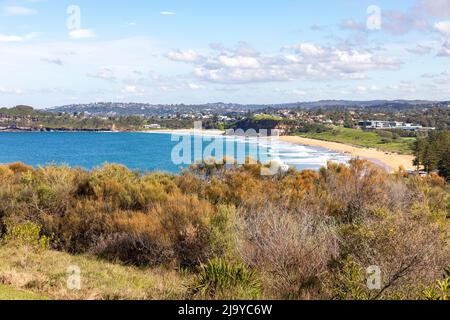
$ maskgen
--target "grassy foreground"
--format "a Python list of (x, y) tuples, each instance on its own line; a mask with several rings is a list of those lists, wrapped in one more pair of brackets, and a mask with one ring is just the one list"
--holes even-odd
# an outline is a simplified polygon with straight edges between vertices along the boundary
[[(43, 251), (36, 251), (31, 248), (6, 245), (0, 247), (0, 288), (0, 300), (36, 300), (51, 299), (90, 300), (131, 299), (135, 300), (146, 299), (182, 299), (186, 289), (185, 283), (179, 274), (174, 271), (157, 268), (152, 269), (148, 268), (142, 269), (105, 262), (93, 257), (81, 255), (77, 256), (65, 253), (47, 250)], [(72, 265), (78, 266), (81, 271), (81, 290), (71, 290), (67, 288), (67, 281), (69, 277), (67, 270)]]
[(365, 131), (358, 129), (341, 128), (336, 127), (330, 131), (326, 131), (318, 133), (316, 132), (300, 133), (299, 136), (307, 138), (316, 139), (347, 144), (360, 147), (373, 148), (388, 152), (393, 152), (401, 154), (411, 154), (412, 150), (412, 145), (416, 138), (408, 138), (400, 137), (396, 139), (387, 138), (382, 136), (377, 132), (373, 131)]
[(47, 297), (24, 291), (17, 290), (8, 286), (0, 285), (0, 300), (47, 300)]

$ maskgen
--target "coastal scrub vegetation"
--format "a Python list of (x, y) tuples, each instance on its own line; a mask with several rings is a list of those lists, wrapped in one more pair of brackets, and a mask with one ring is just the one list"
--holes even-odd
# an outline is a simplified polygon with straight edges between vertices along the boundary
[[(433, 174), (426, 177), (410, 176), (401, 171), (389, 174), (366, 161), (352, 160), (348, 166), (330, 163), (319, 171), (298, 171), (293, 169), (270, 177), (260, 176), (261, 165), (249, 163), (239, 167), (219, 165), (196, 165), (179, 175), (134, 172), (121, 165), (108, 164), (90, 171), (54, 165), (35, 169), (20, 163), (0, 166), (0, 283), (14, 289), (24, 289), (50, 298), (73, 299), (163, 299), (167, 298), (208, 299), (438, 299), (448, 297), (448, 278), (441, 278), (450, 265), (450, 199), (448, 186), (443, 178)], [(82, 291), (70, 291), (65, 286), (67, 266), (78, 265), (84, 274)], [(368, 269), (376, 265), (381, 271), (380, 287), (372, 290), (367, 287)]]

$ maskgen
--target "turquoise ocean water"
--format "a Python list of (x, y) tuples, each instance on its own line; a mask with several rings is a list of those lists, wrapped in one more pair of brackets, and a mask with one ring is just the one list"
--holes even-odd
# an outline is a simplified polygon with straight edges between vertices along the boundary
[(327, 150), (297, 145), (276, 141), (269, 145), (265, 139), (234, 137), (227, 137), (224, 141), (217, 142), (214, 137), (204, 137), (205, 141), (198, 137), (195, 141), (193, 136), (183, 136), (173, 137), (169, 134), (150, 133), (68, 132), (37, 132), (21, 133), (0, 133), (0, 163), (22, 162), (36, 167), (48, 164), (65, 164), (70, 166), (91, 169), (106, 163), (119, 163), (138, 171), (160, 171), (176, 173), (189, 164), (181, 164), (173, 160), (174, 148), (182, 145), (192, 147), (188, 151), (175, 153), (186, 159), (190, 158), (192, 162), (202, 156), (202, 151), (210, 150), (214, 140), (217, 152), (212, 152), (213, 156), (225, 155), (232, 156), (241, 160), (248, 155), (253, 157), (258, 156), (262, 162), (275, 159), (279, 159), (284, 163), (299, 169), (318, 169), (329, 161), (344, 162), (348, 160), (346, 156)]

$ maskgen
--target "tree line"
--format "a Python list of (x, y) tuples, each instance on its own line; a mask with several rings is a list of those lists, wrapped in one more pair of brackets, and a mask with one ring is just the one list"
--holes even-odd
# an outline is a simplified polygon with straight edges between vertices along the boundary
[(415, 158), (414, 163), (418, 167), (422, 166), (426, 172), (430, 173), (431, 172), (436, 171), (448, 181), (450, 178), (450, 133), (447, 131), (437, 131), (433, 132), (430, 132), (427, 136), (418, 138), (414, 145), (413, 149)]

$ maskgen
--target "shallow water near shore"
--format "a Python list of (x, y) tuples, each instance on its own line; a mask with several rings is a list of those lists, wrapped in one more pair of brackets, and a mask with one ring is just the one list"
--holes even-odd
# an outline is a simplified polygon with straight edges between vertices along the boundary
[[(122, 164), (134, 170), (144, 171), (161, 171), (173, 173), (179, 173), (182, 168), (186, 168), (190, 164), (182, 164), (174, 163), (172, 154), (175, 147), (187, 139), (191, 139), (190, 159), (194, 162), (200, 160), (194, 155), (203, 153), (217, 136), (210, 136), (199, 146), (193, 136), (175, 135), (179, 138), (173, 138), (171, 134), (157, 133), (122, 133), (100, 132), (46, 132), (8, 133), (0, 133), (0, 163), (22, 162), (36, 167), (51, 164), (65, 164), (70, 166), (91, 169), (107, 163), (117, 163)], [(349, 160), (348, 156), (325, 149), (305, 146), (276, 140), (269, 143), (267, 139), (235, 137), (223, 137), (223, 152), (217, 152), (212, 154), (218, 158), (222, 156), (229, 156), (243, 161), (246, 156), (255, 156), (254, 151), (261, 162), (267, 162), (268, 160), (279, 159), (284, 163), (299, 169), (308, 169), (317, 170), (329, 161), (333, 161), (343, 163)], [(195, 147), (202, 148), (201, 152), (194, 152)], [(245, 150), (244, 154), (238, 152), (238, 150)]]

